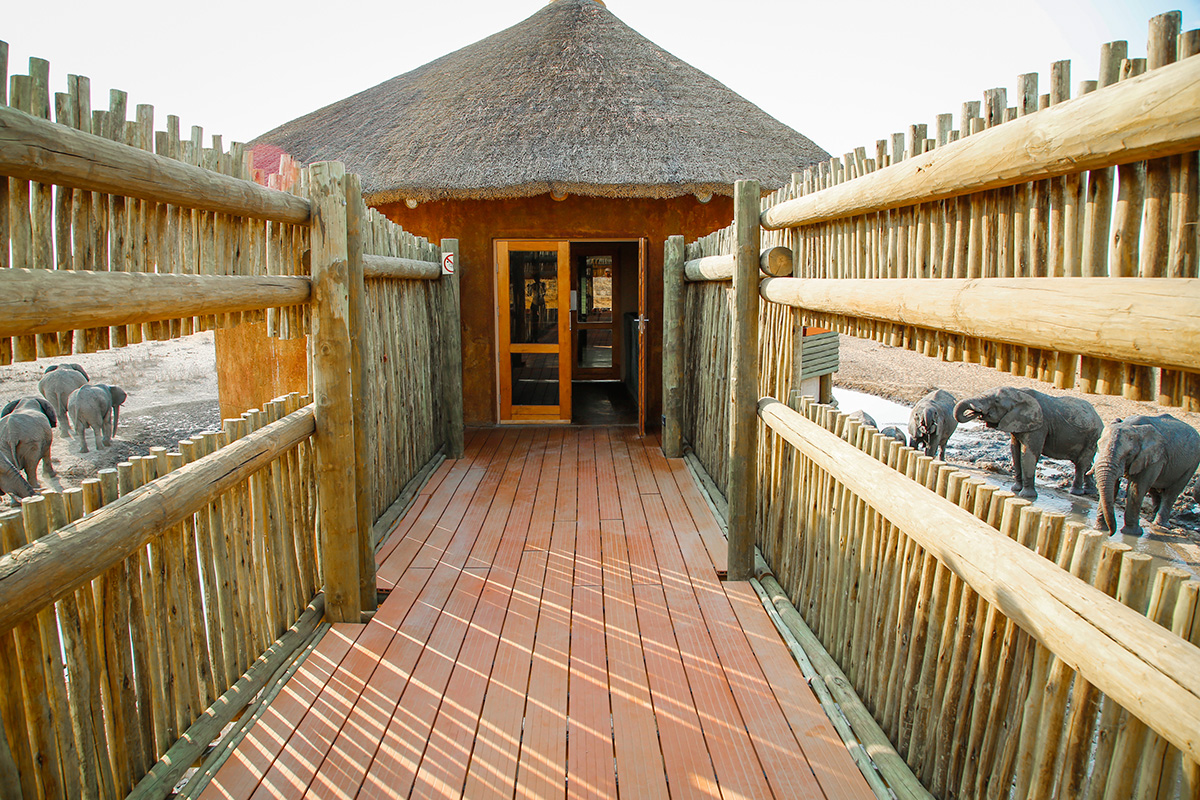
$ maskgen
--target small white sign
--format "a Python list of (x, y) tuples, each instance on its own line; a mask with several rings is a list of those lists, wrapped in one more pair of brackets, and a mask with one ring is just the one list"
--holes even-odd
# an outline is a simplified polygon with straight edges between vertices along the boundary
[(450, 275), (455, 273), (455, 261), (453, 252), (448, 252), (443, 254), (442, 263), (442, 275)]

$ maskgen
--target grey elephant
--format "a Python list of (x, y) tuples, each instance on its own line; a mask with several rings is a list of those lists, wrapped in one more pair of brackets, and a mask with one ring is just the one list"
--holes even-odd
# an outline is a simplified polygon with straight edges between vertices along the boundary
[(1090, 403), (1082, 399), (1067, 397), (1055, 397), (1033, 390), (1001, 387), (975, 397), (964, 399), (955, 406), (954, 415), (958, 423), (980, 418), (988, 427), (1010, 432), (1014, 475), (1012, 491), (1027, 499), (1036, 499), (1035, 477), (1036, 463), (1042, 457), (1072, 461), (1076, 469), (1070, 493), (1077, 495), (1095, 494), (1095, 485), (1089, 474), (1104, 424)]
[(1129, 477), (1122, 534), (1141, 535), (1139, 514), (1144, 497), (1149, 493), (1154, 507), (1152, 516), (1157, 526), (1168, 526), (1174, 502), (1183, 491), (1200, 463), (1200, 434), (1191, 426), (1166, 413), (1158, 416), (1135, 416), (1115, 421), (1106, 428), (1100, 440), (1094, 473), (1100, 494), (1100, 507), (1097, 517), (1097, 528), (1104, 531), (1116, 531), (1115, 500), (1117, 485), (1122, 476)]
[[(32, 490), (39, 488), (36, 476), (37, 465), (41, 461), (43, 474), (53, 478), (56, 474), (51, 461), (51, 446), (52, 438), (51, 423), (53, 411), (44, 400), (37, 398), (25, 398), (9, 404), (0, 416), (0, 453), (9, 466), (24, 471), (26, 480)], [(6, 488), (11, 493), (20, 494)]]
[(902, 445), (908, 445), (908, 440), (904, 432), (895, 426), (888, 426), (879, 431), (882, 435), (887, 436), (897, 441)]
[(959, 421), (955, 414), (955, 397), (945, 390), (935, 389), (924, 396), (914, 407), (910, 415), (909, 426), (909, 445), (915, 449), (922, 450), (931, 458), (936, 456), (944, 461), (946, 444), (956, 429)]
[(119, 425), (119, 408), (127, 398), (127, 393), (119, 387), (102, 384), (87, 384), (74, 391), (68, 399), (68, 408), (70, 416), (74, 419), (74, 428), (81, 453), (89, 452), (84, 434), (88, 427), (92, 429), (97, 449), (110, 446), (112, 437)]
[(65, 438), (70, 436), (71, 428), (67, 406), (71, 394), (89, 381), (89, 377), (80, 365), (72, 363), (48, 366), (39, 384), (38, 388), (43, 397), (52, 404), (58, 417), (63, 422), (60, 431)]
[(58, 416), (53, 406), (44, 399), (39, 397), (29, 396), (8, 402), (0, 411), (0, 417), (7, 416), (15, 411), (39, 413), (43, 414), (47, 419), (51, 428), (57, 427)]
[(846, 415), (846, 421), (857, 420), (861, 425), (879, 428), (873, 418), (863, 410), (857, 410)]

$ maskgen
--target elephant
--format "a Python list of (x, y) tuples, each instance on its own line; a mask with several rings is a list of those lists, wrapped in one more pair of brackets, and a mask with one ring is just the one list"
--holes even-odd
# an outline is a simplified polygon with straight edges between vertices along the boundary
[(959, 421), (955, 414), (955, 397), (945, 390), (935, 389), (924, 396), (914, 407), (910, 415), (909, 426), (909, 444), (915, 449), (923, 449), (928, 457), (936, 456), (944, 461), (946, 444), (956, 429)]
[(36, 493), (31, 485), (21, 473), (12, 457), (0, 451), (0, 493), (7, 493), (17, 500), (32, 496)]
[(74, 418), (74, 427), (79, 444), (81, 453), (89, 452), (85, 437), (86, 428), (92, 428), (95, 439), (96, 447), (100, 449), (111, 445), (111, 439), (119, 424), (119, 408), (127, 398), (127, 393), (119, 387), (102, 384), (86, 384), (73, 392), (68, 399), (69, 414)]
[(1103, 422), (1091, 404), (1079, 398), (1050, 396), (1034, 390), (1001, 387), (978, 396), (962, 400), (954, 407), (954, 417), (959, 423), (978, 418), (989, 427), (1010, 433), (1013, 463), (1014, 482), (1011, 489), (1022, 498), (1036, 499), (1035, 476), (1036, 465), (1041, 456), (1072, 461), (1076, 469), (1070, 493), (1077, 495), (1095, 494), (1095, 484), (1089, 474), (1103, 427)]
[[(5, 467), (9, 466), (23, 471), (31, 493), (39, 487), (35, 473), (39, 461), (42, 465), (42, 473), (48, 477), (54, 477), (56, 473), (51, 462), (50, 454), (52, 434), (49, 416), (43, 412), (36, 399), (25, 399), (13, 405), (24, 403), (26, 407), (19, 408), (0, 417), (0, 459), (6, 462)], [(6, 486), (4, 490), (20, 496), (20, 492)], [(6, 468), (0, 468), (0, 473), (4, 472)], [(30, 410), (30, 404), (37, 410)]]
[(48, 366), (38, 386), (40, 393), (52, 404), (58, 417), (63, 422), (59, 432), (65, 437), (70, 437), (71, 429), (67, 406), (70, 395), (76, 390), (87, 383), (89, 379), (86, 372), (77, 364), (61, 364)]
[(862, 426), (869, 426), (878, 429), (877, 423), (875, 421), (871, 416), (864, 411), (860, 410), (857, 410), (846, 415), (846, 421), (857, 420)]
[(1165, 527), (1169, 522), (1174, 502), (1183, 491), (1200, 463), (1200, 434), (1191, 426), (1168, 414), (1155, 416), (1135, 416), (1116, 421), (1107, 427), (1099, 442), (1094, 473), (1100, 493), (1100, 506), (1097, 518), (1097, 529), (1104, 531), (1116, 531), (1115, 498), (1117, 485), (1122, 475), (1129, 478), (1125, 504), (1123, 534), (1137, 536), (1142, 534), (1139, 515), (1143, 499), (1148, 492), (1154, 506), (1152, 516), (1156, 525)]
[(0, 410), (0, 417), (7, 416), (15, 411), (28, 411), (45, 415), (52, 429), (56, 427), (58, 416), (53, 406), (44, 399), (39, 397), (29, 396), (11, 401)]
[(908, 440), (904, 432), (895, 426), (888, 426), (879, 431), (881, 434), (896, 440), (902, 445), (908, 446)]

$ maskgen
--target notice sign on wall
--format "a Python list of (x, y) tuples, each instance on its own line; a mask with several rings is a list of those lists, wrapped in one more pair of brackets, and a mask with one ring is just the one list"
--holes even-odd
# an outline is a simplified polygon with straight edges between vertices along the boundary
[(442, 275), (449, 275), (454, 274), (455, 270), (454, 252), (448, 252), (443, 254), (442, 263)]

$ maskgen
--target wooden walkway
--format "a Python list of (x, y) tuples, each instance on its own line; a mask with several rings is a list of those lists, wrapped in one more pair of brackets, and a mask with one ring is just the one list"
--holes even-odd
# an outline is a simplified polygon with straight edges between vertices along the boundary
[(749, 583), (720, 583), (713, 565), (723, 569), (725, 540), (682, 460), (665, 460), (654, 441), (619, 429), (495, 429), (471, 434), (465, 459), (442, 464), (380, 553), (379, 582), (391, 592), (369, 625), (335, 624), (210, 784), (203, 798), (359, 797), (867, 798), (873, 796), (793, 662)]

